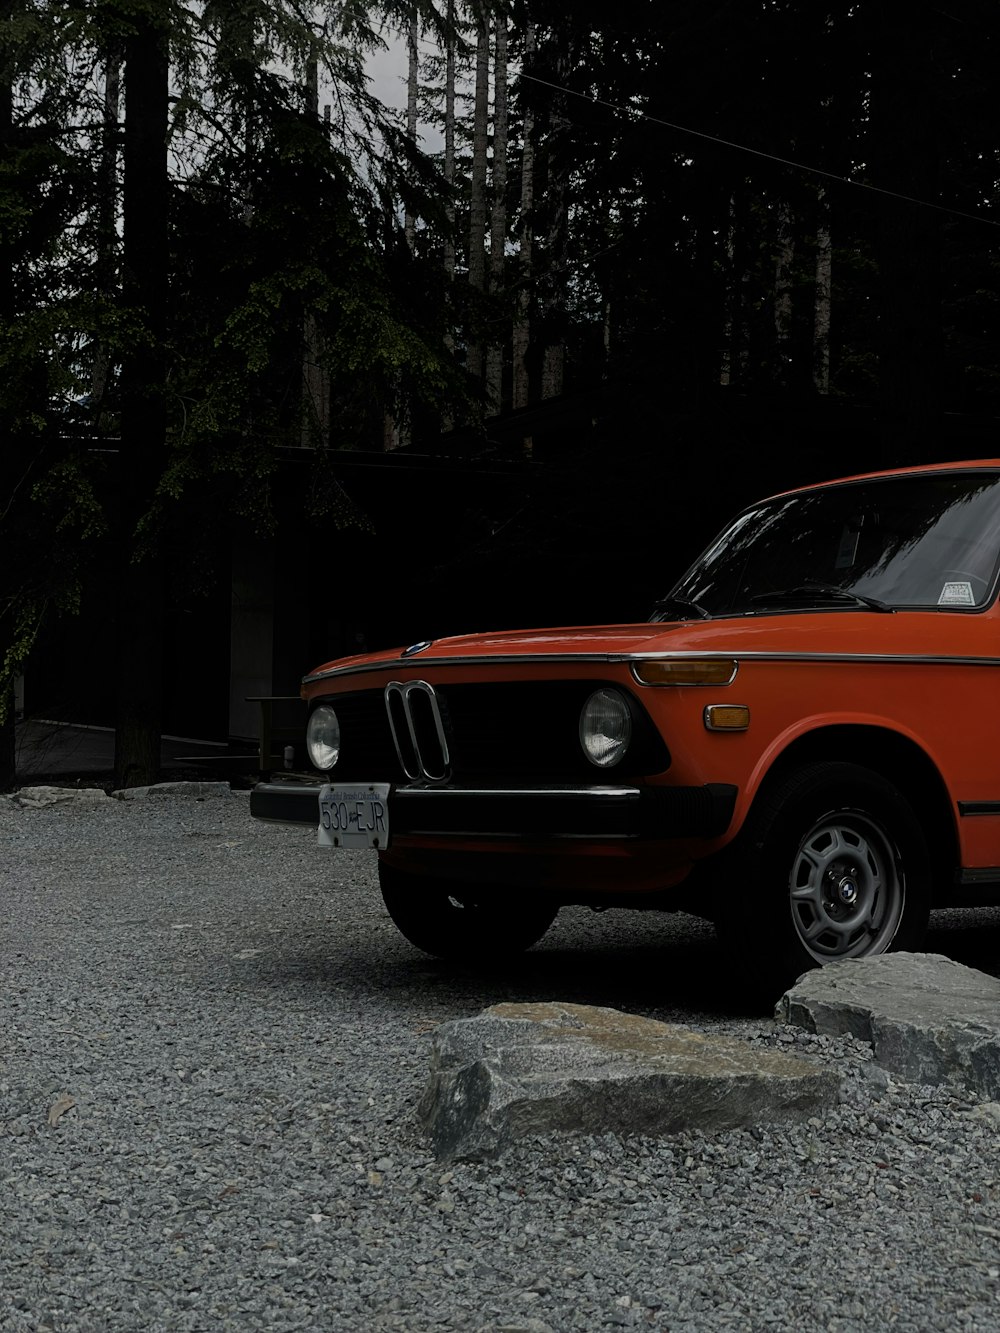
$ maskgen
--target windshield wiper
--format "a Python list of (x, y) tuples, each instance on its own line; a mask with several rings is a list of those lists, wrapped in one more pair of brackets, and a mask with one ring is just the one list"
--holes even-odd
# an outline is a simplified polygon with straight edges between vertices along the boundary
[(885, 602), (848, 589), (825, 583), (821, 581), (808, 580), (788, 588), (755, 595), (750, 600), (754, 603), (764, 603), (809, 595), (814, 595), (833, 600), (848, 601), (881, 613), (894, 613), (895, 608)]
[[(654, 602), (654, 616), (650, 618), (655, 621), (665, 619), (669, 617), (711, 619), (711, 613), (698, 603), (684, 598), (668, 596)], [(658, 616), (656, 612), (665, 612), (665, 616)]]

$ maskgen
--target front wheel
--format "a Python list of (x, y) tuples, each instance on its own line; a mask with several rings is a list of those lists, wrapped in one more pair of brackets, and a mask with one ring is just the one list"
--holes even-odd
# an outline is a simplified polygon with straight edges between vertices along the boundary
[(929, 918), (930, 880), (926, 841), (911, 807), (896, 787), (879, 774), (851, 763), (810, 763), (786, 774), (758, 797), (730, 858), (729, 871), (716, 887), (715, 916), (718, 934), (744, 970), (786, 981), (819, 964), (919, 947)]
[(540, 896), (530, 897), (521, 892), (491, 886), (488, 891), (469, 883), (451, 883), (408, 873), (379, 862), (380, 886), (385, 906), (396, 927), (408, 941), (427, 954), (451, 960), (494, 961), (523, 952), (543, 937), (558, 913), (558, 905)]

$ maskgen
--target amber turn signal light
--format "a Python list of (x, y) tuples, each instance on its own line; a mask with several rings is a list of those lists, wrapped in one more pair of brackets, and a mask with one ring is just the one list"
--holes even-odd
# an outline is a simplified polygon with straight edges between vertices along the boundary
[(708, 705), (704, 711), (704, 723), (707, 730), (714, 731), (744, 731), (748, 729), (750, 722), (750, 712), (749, 707), (742, 705)]
[(633, 673), (638, 683), (650, 685), (729, 685), (735, 677), (738, 664), (734, 659), (647, 659), (633, 663)]

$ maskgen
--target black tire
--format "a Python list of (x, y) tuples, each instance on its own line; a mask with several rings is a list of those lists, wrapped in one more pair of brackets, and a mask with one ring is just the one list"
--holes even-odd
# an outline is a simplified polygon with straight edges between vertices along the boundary
[(912, 808), (897, 788), (880, 774), (847, 762), (817, 762), (803, 765), (772, 782), (759, 795), (717, 881), (714, 894), (714, 918), (721, 941), (743, 975), (788, 984), (808, 970), (837, 960), (919, 948), (928, 923), (931, 891), (929, 860), (924, 836)]
[(472, 884), (446, 882), (435, 878), (410, 874), (380, 862), (379, 867), (380, 885), (385, 906), (397, 929), (411, 944), (430, 955), (451, 960), (497, 961), (524, 952), (543, 937), (558, 913), (558, 905), (540, 895), (529, 897), (512, 889), (491, 886), (487, 891)]

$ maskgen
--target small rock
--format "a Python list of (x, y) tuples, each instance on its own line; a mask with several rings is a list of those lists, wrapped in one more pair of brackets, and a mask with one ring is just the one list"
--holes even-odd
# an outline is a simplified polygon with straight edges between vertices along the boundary
[(126, 801), (164, 797), (188, 797), (202, 800), (215, 797), (229, 797), (233, 793), (228, 782), (194, 781), (174, 781), (145, 786), (115, 790), (112, 794), (115, 798)]
[(100, 788), (70, 788), (47, 786), (21, 788), (9, 798), (10, 803), (21, 808), (35, 809), (58, 805), (75, 805), (90, 806), (108, 799), (104, 790)]
[(527, 1318), (519, 1321), (487, 1325), (480, 1328), (476, 1333), (553, 1333), (551, 1326), (542, 1320), (535, 1318)]
[(982, 1121), (994, 1128), (1000, 1129), (1000, 1103), (991, 1101), (981, 1103), (972, 1109), (969, 1114), (974, 1118)]

